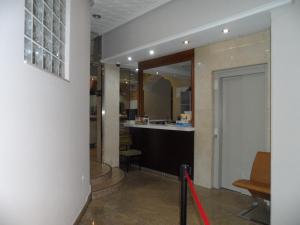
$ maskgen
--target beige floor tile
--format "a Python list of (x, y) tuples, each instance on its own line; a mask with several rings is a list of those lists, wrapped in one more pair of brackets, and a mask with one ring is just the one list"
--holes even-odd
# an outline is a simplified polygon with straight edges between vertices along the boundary
[[(179, 182), (138, 171), (130, 171), (127, 176), (125, 182), (120, 191), (96, 200), (91, 202), (80, 224), (81, 225), (179, 225)], [(201, 201), (210, 219), (212, 225), (255, 225), (255, 223), (239, 218), (237, 214), (250, 206), (252, 201), (250, 197), (234, 192), (226, 190), (213, 190), (197, 187), (197, 191)], [(188, 211), (188, 225), (199, 225), (203, 224), (200, 219), (190, 195), (189, 194)]]

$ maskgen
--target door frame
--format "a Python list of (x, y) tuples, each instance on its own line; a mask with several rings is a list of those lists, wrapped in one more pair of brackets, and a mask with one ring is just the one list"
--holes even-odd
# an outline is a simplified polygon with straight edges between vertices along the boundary
[[(237, 68), (224, 69), (213, 71), (214, 98), (214, 127), (213, 134), (214, 138), (213, 143), (214, 147), (213, 148), (213, 187), (218, 189), (221, 188), (222, 169), (222, 134), (223, 130), (222, 123), (223, 125), (222, 114), (223, 104), (222, 100), (222, 96), (223, 90), (222, 91), (223, 83), (224, 78), (240, 76), (249, 75), (260, 73), (264, 73), (265, 82), (267, 83), (268, 63), (259, 64), (247, 66), (235, 67)], [(266, 89), (265, 94), (266, 102), (267, 104), (268, 99), (269, 91), (266, 84)]]

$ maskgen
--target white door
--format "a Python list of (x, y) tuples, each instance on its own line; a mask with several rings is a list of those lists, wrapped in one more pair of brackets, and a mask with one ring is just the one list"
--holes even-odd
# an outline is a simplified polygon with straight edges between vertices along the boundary
[[(221, 120), (222, 131), (221, 138), (221, 186), (225, 188), (242, 192), (247, 194), (247, 192), (233, 186), (231, 183), (238, 179), (249, 179), (253, 161), (258, 150), (259, 151), (266, 150), (266, 111), (265, 72), (257, 71), (255, 73), (245, 70), (242, 75), (236, 76), (231, 76), (228, 74), (221, 79)], [(241, 68), (238, 68), (239, 72), (241, 72)], [(236, 71), (231, 70), (232, 74)]]

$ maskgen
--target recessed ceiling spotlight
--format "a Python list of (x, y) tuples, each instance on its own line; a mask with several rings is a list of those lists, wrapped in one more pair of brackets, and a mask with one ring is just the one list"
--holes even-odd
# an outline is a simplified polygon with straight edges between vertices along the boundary
[(93, 14), (92, 17), (96, 19), (101, 19), (103, 17), (101, 15), (97, 14)]
[(128, 61), (132, 61), (132, 57), (129, 56), (128, 59)]
[(140, 71), (138, 70), (140, 69), (136, 68), (136, 72)]
[(184, 46), (185, 45), (187, 45), (191, 42), (187, 40), (183, 41)]
[(155, 54), (154, 50), (150, 50), (149, 53), (150, 55), (154, 55)]
[(221, 31), (225, 34), (228, 34), (229, 33), (229, 29), (227, 28), (225, 28)]

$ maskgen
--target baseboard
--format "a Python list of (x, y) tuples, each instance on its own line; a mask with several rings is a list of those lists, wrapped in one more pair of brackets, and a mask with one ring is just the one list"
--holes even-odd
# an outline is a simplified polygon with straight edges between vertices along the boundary
[(88, 206), (92, 199), (92, 194), (90, 193), (84, 206), (78, 216), (73, 225), (79, 225), (80, 222), (88, 207)]

